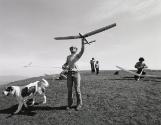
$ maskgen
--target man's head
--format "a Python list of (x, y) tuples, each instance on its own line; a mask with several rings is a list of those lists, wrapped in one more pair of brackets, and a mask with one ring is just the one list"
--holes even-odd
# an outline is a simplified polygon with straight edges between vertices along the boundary
[(141, 57), (139, 59), (140, 62), (143, 62), (145, 60), (143, 59), (145, 58)]
[(73, 55), (74, 54), (77, 52), (77, 47), (72, 46), (70, 47), (70, 51)]

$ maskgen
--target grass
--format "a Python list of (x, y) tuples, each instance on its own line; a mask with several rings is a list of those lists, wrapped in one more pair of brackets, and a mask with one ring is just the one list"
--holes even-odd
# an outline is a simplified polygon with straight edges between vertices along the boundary
[[(47, 94), (47, 104), (41, 104), (42, 98), (41, 96), (37, 96), (37, 100), (38, 104), (33, 106), (28, 109), (23, 109), (22, 112), (16, 115), (11, 115), (17, 108), (17, 102), (15, 98), (11, 97), (6, 97), (0, 94), (0, 125), (160, 125), (161, 123), (161, 79), (147, 78), (142, 79), (139, 81), (135, 81), (132, 75), (123, 72), (119, 72), (119, 75), (113, 75), (114, 71), (101, 71), (99, 75), (92, 74), (88, 71), (84, 72), (81, 72), (82, 81), (81, 82), (81, 87), (83, 102), (83, 108), (79, 111), (75, 111), (74, 107), (76, 103), (76, 98), (73, 107), (70, 111), (65, 110), (67, 98), (67, 94), (66, 81), (53, 80), (49, 76), (45, 78), (49, 81), (50, 85), (47, 89), (46, 96)], [(27, 84), (33, 81), (41, 79), (41, 77), (33, 78), (15, 82), (9, 84), (22, 85)], [(148, 71), (148, 74), (152, 74), (161, 75), (161, 71)], [(0, 86), (0, 91), (4, 90), (4, 85)]]

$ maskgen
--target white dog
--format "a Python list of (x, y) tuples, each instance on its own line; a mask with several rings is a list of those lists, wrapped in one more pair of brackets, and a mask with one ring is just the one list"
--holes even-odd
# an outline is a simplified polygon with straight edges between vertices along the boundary
[(15, 114), (19, 113), (23, 105), (23, 103), (26, 108), (27, 108), (27, 106), (26, 102), (29, 98), (33, 98), (32, 106), (33, 104), (34, 106), (35, 100), (35, 96), (37, 93), (41, 95), (42, 94), (44, 98), (43, 104), (44, 103), (46, 103), (46, 101), (45, 88), (49, 86), (49, 82), (48, 84), (47, 80), (43, 79), (41, 81), (37, 81), (29, 84), (25, 86), (11, 86), (6, 88), (3, 92), (3, 94), (7, 96), (11, 94), (11, 95), (15, 95), (19, 104), (18, 107), (19, 108), (15, 111), (14, 115)]

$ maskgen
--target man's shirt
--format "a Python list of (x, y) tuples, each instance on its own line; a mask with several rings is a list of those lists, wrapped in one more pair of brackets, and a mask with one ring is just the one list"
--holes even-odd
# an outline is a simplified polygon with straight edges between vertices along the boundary
[(95, 68), (99, 68), (99, 64), (97, 62), (95, 65)]
[(75, 54), (73, 55), (69, 55), (67, 58), (67, 63), (66, 61), (67, 65), (67, 69), (70, 70), (74, 71), (78, 71), (78, 67), (76, 63), (79, 59), (79, 54)]
[(135, 68), (140, 69), (147, 68), (146, 64), (141, 62), (137, 62), (135, 65)]

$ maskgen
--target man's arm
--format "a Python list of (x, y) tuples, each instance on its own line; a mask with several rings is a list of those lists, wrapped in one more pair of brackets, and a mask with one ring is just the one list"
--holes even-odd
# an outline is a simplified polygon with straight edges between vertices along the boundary
[(145, 64), (142, 65), (144, 65), (143, 68), (147, 68), (149, 67)]
[(139, 63), (137, 62), (134, 67), (137, 68), (139, 68)]
[(75, 57), (72, 61), (72, 63), (74, 63), (78, 61), (80, 59), (84, 52), (84, 46), (85, 42), (84, 44), (84, 39), (82, 39), (82, 45), (81, 50)]
[(82, 39), (82, 45), (81, 50), (77, 55), (78, 59), (83, 55), (84, 51), (84, 44), (85, 46), (84, 41), (86, 40)]

